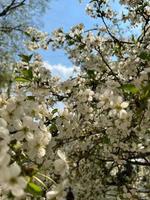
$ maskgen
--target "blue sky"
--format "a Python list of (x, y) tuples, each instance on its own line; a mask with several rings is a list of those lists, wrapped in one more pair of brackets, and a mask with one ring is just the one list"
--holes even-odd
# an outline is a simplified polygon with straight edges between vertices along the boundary
[[(85, 0), (84, 3), (80, 4), (78, 0), (51, 0), (50, 5), (50, 7), (46, 13), (43, 17), (43, 19), (42, 19), (44, 27), (42, 29), (47, 32), (50, 33), (54, 30), (60, 27), (63, 27), (65, 31), (68, 31), (70, 28), (71, 27), (79, 23), (83, 23), (88, 27), (90, 27), (94, 22), (95, 21), (85, 14), (85, 7), (88, 1), (89, 0)], [(43, 53), (44, 59), (45, 59), (52, 64), (61, 64), (59, 63), (69, 66), (71, 66), (71, 64), (66, 55), (64, 55), (63, 51), (59, 50), (58, 50), (55, 52), (49, 51), (45, 53)]]
[[(95, 20), (90, 17), (86, 14), (85, 9), (86, 6), (89, 1), (88, 0), (84, 0), (83, 3), (79, 3), (79, 1), (77, 0), (51, 0), (49, 7), (47, 11), (41, 19), (43, 25), (41, 28), (42, 30), (47, 32), (50, 33), (54, 30), (60, 27), (63, 27), (65, 31), (69, 31), (69, 29), (73, 26), (77, 24), (82, 23), (88, 28), (92, 27), (92, 25), (96, 23)], [(59, 50), (53, 51), (50, 49), (47, 51), (40, 51), (43, 57), (43, 59), (46, 63), (47, 67), (51, 67), (50, 68), (53, 74), (60, 76), (64, 79), (65, 79), (70, 75), (72, 74), (72, 64), (65, 54), (63, 50)], [(61, 68), (62, 65), (62, 70)]]

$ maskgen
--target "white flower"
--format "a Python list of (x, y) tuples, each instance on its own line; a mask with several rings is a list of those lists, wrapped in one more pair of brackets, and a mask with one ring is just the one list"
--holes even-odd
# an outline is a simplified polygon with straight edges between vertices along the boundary
[(39, 147), (37, 154), (37, 155), (39, 158), (43, 157), (46, 153), (46, 152), (45, 148), (41, 146), (42, 147)]
[(86, 12), (88, 15), (92, 15), (93, 13), (93, 8), (88, 4), (86, 7)]
[(27, 139), (25, 140), (29, 141), (34, 138), (33, 131), (38, 130), (38, 124), (34, 122), (32, 118), (29, 116), (25, 116), (22, 121), (22, 123), (19, 119), (15, 120), (14, 121), (14, 129), (15, 127), (18, 131), (14, 136), (16, 139), (22, 141), (20, 140)]
[[(2, 169), (2, 172), (3, 172), (3, 168), (6, 168), (6, 166), (9, 164), (9, 161), (10, 161), (10, 155), (9, 154), (7, 154), (7, 151), (8, 149), (5, 150), (3, 149), (3, 151), (1, 155), (1, 152), (0, 152), (0, 171)], [(1, 149), (1, 146), (0, 146)], [(1, 176), (0, 179), (1, 179)], [(2, 174), (0, 173), (0, 174)], [(5, 148), (5, 147), (4, 148)]]
[[(10, 155), (8, 154), (3, 154), (3, 158), (1, 155), (0, 158), (0, 169), (1, 171), (1, 168), (3, 173), (3, 168), (4, 168), (9, 164), (10, 160)], [(1, 173), (0, 172), (0, 174), (1, 174)]]
[(8, 129), (4, 128), (5, 127), (0, 127), (0, 142), (3, 143), (3, 142), (8, 144), (10, 140), (9, 133)]
[(124, 103), (122, 97), (118, 96), (120, 97), (118, 97), (112, 101), (110, 103), (111, 107), (113, 108), (109, 113), (110, 116), (114, 116), (116, 115), (121, 119), (126, 119), (128, 114), (127, 113), (125, 109), (126, 108), (128, 107), (129, 103), (130, 102), (124, 101)]
[(57, 200), (65, 200), (66, 192), (64, 190), (66, 186), (68, 181), (66, 180), (65, 179), (62, 183), (54, 187), (54, 190), (47, 192), (46, 195), (47, 199), (50, 200), (56, 199)]
[(56, 173), (60, 174), (62, 176), (66, 175), (65, 174), (69, 169), (68, 161), (67, 160), (65, 155), (62, 151), (58, 150), (57, 153), (60, 158), (61, 159), (57, 159), (54, 163)]
[(128, 115), (126, 111), (123, 109), (122, 108), (118, 114), (118, 117), (121, 119), (126, 119)]
[(89, 102), (93, 100), (94, 93), (95, 92), (90, 89), (86, 89), (85, 91), (81, 90), (79, 91), (78, 95), (82, 102), (83, 101), (84, 102), (89, 101)]
[(23, 195), (24, 194), (24, 190), (26, 186), (27, 183), (26, 182), (24, 178), (20, 176), (19, 175), (21, 171), (21, 170), (18, 164), (17, 163), (13, 163), (13, 164), (6, 168), (5, 169), (2, 174), (1, 177), (2, 175), (2, 186), (6, 189), (11, 191), (14, 196), (19, 197)]
[(43, 157), (46, 153), (45, 147), (46, 149), (46, 147), (49, 143), (51, 138), (51, 134), (48, 132), (44, 131), (44, 130), (43, 128), (43, 132), (38, 130), (34, 136), (33, 139), (28, 140), (29, 143), (28, 144), (29, 150), (28, 148), (28, 153), (31, 158), (38, 156), (37, 157), (39, 158)]
[(29, 116), (25, 116), (23, 119), (23, 126), (26, 127), (27, 127), (31, 130), (37, 130), (38, 128), (38, 127), (37, 123), (34, 122), (32, 117)]
[(145, 9), (147, 15), (150, 15), (150, 6), (146, 6)]
[(111, 91), (107, 89), (108, 90), (103, 91), (105, 92), (99, 96), (100, 103), (99, 101), (98, 106), (99, 107), (104, 106), (104, 104), (107, 109), (107, 105), (110, 103), (110, 99), (111, 100), (113, 95), (113, 91)]
[(0, 118), (0, 128), (1, 126), (6, 128), (7, 126), (7, 122), (2, 118)]
[(17, 98), (14, 97), (10, 98), (7, 102), (7, 106), (6, 110), (9, 112), (11, 112), (15, 110), (16, 108), (16, 99)]

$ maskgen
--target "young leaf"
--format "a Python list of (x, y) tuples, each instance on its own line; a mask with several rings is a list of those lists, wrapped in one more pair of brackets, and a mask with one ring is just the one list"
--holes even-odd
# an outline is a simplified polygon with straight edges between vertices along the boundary
[(58, 111), (57, 107), (56, 109), (52, 110), (52, 114), (54, 114), (58, 112)]
[(23, 77), (17, 77), (14, 79), (18, 82), (28, 82), (31, 81)]
[(30, 79), (34, 78), (33, 77), (33, 74), (31, 69), (24, 69), (26, 70), (22, 70), (22, 74), (23, 74), (25, 78)]
[(139, 89), (132, 84), (125, 84), (120, 87), (123, 91), (128, 93), (135, 94), (139, 93)]
[(140, 53), (139, 57), (144, 60), (150, 61), (150, 53), (146, 52), (145, 53), (144, 51)]
[(34, 54), (28, 55), (20, 54), (19, 57), (21, 57), (22, 61), (28, 63), (29, 63), (29, 62), (31, 59), (33, 55)]
[(43, 192), (41, 188), (41, 187), (36, 184), (32, 182), (29, 182), (27, 186), (27, 192), (28, 192), (34, 195), (35, 196), (41, 196)]

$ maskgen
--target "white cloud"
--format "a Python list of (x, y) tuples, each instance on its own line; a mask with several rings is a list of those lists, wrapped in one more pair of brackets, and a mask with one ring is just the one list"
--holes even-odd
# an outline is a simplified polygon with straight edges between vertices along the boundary
[[(75, 76), (78, 72), (79, 74), (79, 68), (75, 67), (76, 66), (68, 67), (67, 66), (60, 64), (52, 65), (47, 62), (44, 62), (44, 66), (47, 68), (51, 70), (52, 75), (60, 77), (62, 80), (65, 80), (71, 76)], [(76, 68), (77, 72), (74, 71)]]

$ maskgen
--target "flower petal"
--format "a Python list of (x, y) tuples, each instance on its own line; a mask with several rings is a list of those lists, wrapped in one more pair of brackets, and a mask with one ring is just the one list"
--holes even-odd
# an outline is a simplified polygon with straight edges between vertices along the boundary
[(126, 101), (122, 103), (121, 104), (122, 109), (123, 108), (127, 108), (129, 104), (130, 103)]

